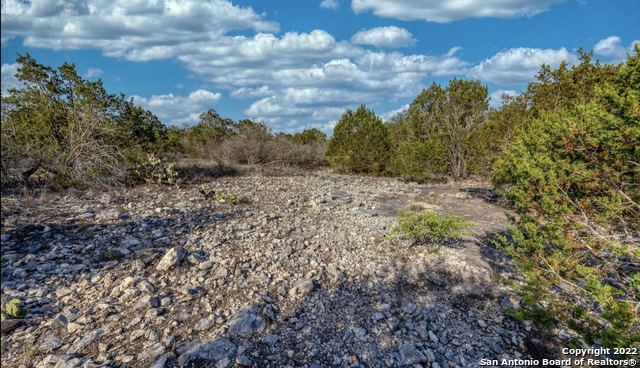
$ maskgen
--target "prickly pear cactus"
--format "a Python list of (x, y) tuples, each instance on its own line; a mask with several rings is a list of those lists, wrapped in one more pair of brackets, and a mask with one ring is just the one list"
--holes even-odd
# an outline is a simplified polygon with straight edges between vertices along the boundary
[(12, 299), (12, 300), (8, 302), (5, 309), (6, 309), (6, 313), (8, 316), (21, 318), (25, 317), (27, 313), (26, 309), (22, 306), (22, 302), (18, 299)]

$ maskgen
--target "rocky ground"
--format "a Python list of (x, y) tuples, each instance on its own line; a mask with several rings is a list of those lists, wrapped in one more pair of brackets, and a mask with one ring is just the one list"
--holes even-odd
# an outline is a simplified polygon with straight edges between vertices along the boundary
[[(2, 367), (401, 367), (477, 367), (486, 359), (540, 359), (557, 355), (549, 346), (566, 346), (561, 337), (541, 337), (530, 324), (515, 321), (505, 313), (505, 308), (518, 308), (518, 300), (501, 279), (519, 280), (509, 262), (488, 242), (491, 234), (506, 230), (505, 209), (498, 206), (496, 193), (477, 184), (421, 185), (392, 179), (345, 176), (324, 171), (306, 172), (254, 172), (208, 180), (204, 188), (192, 183), (181, 188), (152, 186), (33, 197), (4, 195), (2, 202), (2, 303), (17, 297), (25, 303), (28, 315), (15, 326), (2, 326)], [(477, 224), (462, 244), (446, 246), (420, 245), (384, 239), (386, 231), (394, 224), (397, 211), (417, 204), (437, 212), (463, 216)], [(241, 196), (239, 204), (232, 195)]]

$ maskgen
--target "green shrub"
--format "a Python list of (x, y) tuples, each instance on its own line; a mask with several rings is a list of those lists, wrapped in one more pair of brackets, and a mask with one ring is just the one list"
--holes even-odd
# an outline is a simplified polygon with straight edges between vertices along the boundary
[(420, 164), (405, 165), (402, 159), (407, 154), (406, 150), (397, 151), (396, 155), (401, 161), (393, 166), (403, 174), (412, 177), (427, 177), (433, 174), (428, 171), (434, 169), (441, 172), (445, 161), (446, 172), (456, 179), (467, 177), (468, 152), (466, 142), (473, 131), (482, 125), (485, 120), (485, 113), (488, 107), (488, 89), (482, 85), (480, 81), (469, 81), (453, 78), (445, 88), (434, 83), (428, 88), (423, 90), (412, 102), (405, 117), (401, 117), (394, 135), (403, 142), (418, 142), (427, 146), (420, 146), (416, 153), (416, 146), (410, 147), (419, 160), (428, 158), (428, 165), (424, 167), (420, 174)]
[(420, 242), (438, 244), (456, 242), (460, 240), (462, 236), (469, 234), (466, 229), (475, 225), (461, 217), (453, 216), (439, 215), (432, 211), (425, 211), (417, 213), (410, 211), (399, 211), (396, 217), (398, 225), (394, 227), (388, 232), (387, 237), (390, 239), (398, 238), (409, 239)]
[(390, 163), (390, 167), (393, 174), (408, 180), (419, 182), (423, 182), (435, 180), (437, 176), (447, 172), (447, 166), (446, 151), (440, 140), (434, 137), (424, 142), (405, 142), (401, 143), (392, 156)]
[(334, 133), (327, 146), (326, 155), (329, 163), (336, 171), (380, 175), (387, 173), (391, 147), (391, 141), (386, 127), (378, 116), (362, 104), (355, 112), (349, 109), (344, 113), (334, 129)]
[(501, 246), (519, 266), (527, 282), (522, 294), (539, 303), (533, 307), (545, 306), (557, 320), (579, 331), (588, 340), (597, 340), (606, 347), (640, 346), (640, 321), (637, 308), (640, 291), (634, 283), (638, 270), (627, 265), (640, 263), (640, 252), (636, 243), (640, 232), (640, 124), (640, 47), (637, 43), (634, 53), (620, 69), (614, 83), (599, 85), (587, 104), (571, 104), (550, 112), (540, 112), (509, 146), (496, 164), (493, 181), (515, 206), (519, 218), (513, 220), (512, 241), (502, 237)]
[[(238, 131), (237, 125), (230, 119), (221, 117), (214, 109), (211, 109), (200, 115), (198, 124), (185, 130), (182, 140), (185, 147), (184, 150), (193, 157), (208, 158), (215, 158), (218, 152), (216, 148), (221, 142), (230, 138), (236, 135)], [(171, 136), (175, 141), (177, 133), (173, 132)]]
[(306, 129), (302, 132), (294, 134), (291, 138), (292, 142), (297, 144), (304, 145), (310, 145), (319, 144), (324, 145), (327, 139), (326, 134), (319, 130), (314, 128), (310, 129)]
[(76, 72), (75, 65), (65, 63), (56, 69), (39, 64), (27, 54), (18, 56), (17, 61), (20, 65), (16, 77), (23, 85), (21, 89), (11, 88), (7, 96), (2, 96), (2, 185), (10, 181), (28, 183), (35, 173), (41, 179), (42, 183), (56, 189), (70, 186), (83, 188), (95, 185), (111, 185), (127, 182), (144, 152), (163, 152), (166, 129), (152, 113), (134, 105), (132, 100), (126, 101), (123, 95), (107, 94), (100, 80), (94, 82), (83, 80)]

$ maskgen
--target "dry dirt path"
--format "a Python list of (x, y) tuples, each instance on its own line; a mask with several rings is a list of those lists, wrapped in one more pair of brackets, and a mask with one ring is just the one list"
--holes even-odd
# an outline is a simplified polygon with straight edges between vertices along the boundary
[[(178, 188), (154, 186), (38, 198), (4, 197), (2, 203), (2, 302), (19, 297), (29, 312), (21, 325), (2, 335), (2, 367), (174, 367), (181, 366), (204, 367), (475, 367), (492, 359), (540, 359), (554, 355), (542, 346), (560, 343), (540, 338), (534, 328), (511, 319), (502, 308), (517, 306), (517, 298), (498, 278), (518, 279), (508, 261), (487, 241), (491, 233), (506, 230), (507, 219), (492, 190), (470, 182), (447, 185), (420, 185), (391, 179), (339, 175), (328, 172), (252, 172), (244, 175), (212, 179), (205, 184), (206, 199), (197, 184)], [(477, 225), (463, 243), (455, 246), (410, 245), (408, 241), (385, 240), (386, 231), (395, 224), (395, 213), (412, 205), (465, 217)], [(241, 195), (244, 201), (216, 200), (214, 192), (220, 197), (229, 194)]]

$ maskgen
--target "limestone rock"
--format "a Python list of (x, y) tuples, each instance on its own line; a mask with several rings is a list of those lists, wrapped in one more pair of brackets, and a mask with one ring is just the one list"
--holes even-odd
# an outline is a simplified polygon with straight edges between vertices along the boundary
[(156, 267), (157, 271), (167, 271), (180, 265), (185, 258), (188, 254), (188, 252), (185, 248), (181, 247), (174, 247), (167, 251)]
[(191, 349), (180, 355), (178, 359), (178, 366), (184, 366), (191, 361), (197, 359), (205, 359), (219, 362), (227, 360), (229, 363), (236, 357), (237, 346), (227, 338), (219, 338), (213, 341), (195, 344)]
[(260, 333), (264, 330), (266, 324), (264, 319), (259, 315), (257, 313), (257, 308), (253, 306), (245, 306), (236, 313), (229, 322), (229, 331), (238, 334), (242, 336), (247, 337)]

